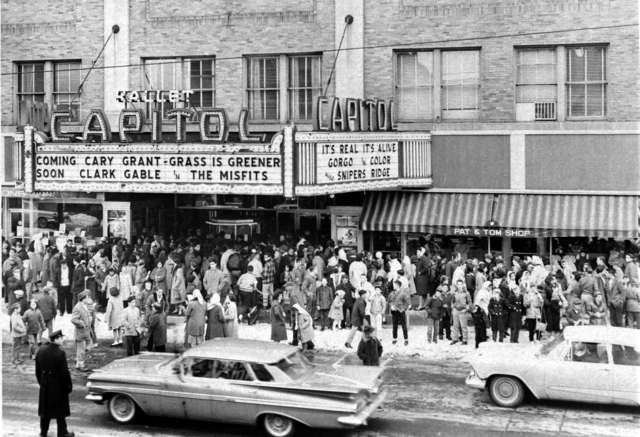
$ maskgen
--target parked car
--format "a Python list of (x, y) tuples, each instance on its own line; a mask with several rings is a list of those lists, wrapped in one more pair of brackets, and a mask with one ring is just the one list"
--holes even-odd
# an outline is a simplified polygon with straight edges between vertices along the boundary
[(91, 374), (87, 385), (89, 392), (85, 399), (101, 404), (106, 402), (110, 416), (119, 423), (131, 423), (139, 410), (149, 415), (223, 422), (261, 425), (269, 436), (278, 437), (292, 436), (298, 427), (348, 429), (367, 424), (367, 419), (383, 402), (388, 392), (382, 389), (381, 368), (339, 365), (317, 365), (310, 362), (294, 347), (277, 343), (225, 338), (210, 340), (179, 355), (164, 353), (147, 353), (114, 361)]
[(536, 399), (547, 399), (640, 406), (640, 331), (626, 328), (603, 326), (578, 326), (565, 328), (564, 332), (548, 343), (538, 348), (507, 343), (483, 343), (470, 361), (472, 369), (466, 380), (466, 386), (484, 391), (487, 387), (492, 400), (499, 406), (514, 408), (521, 404), (526, 392), (530, 392)]

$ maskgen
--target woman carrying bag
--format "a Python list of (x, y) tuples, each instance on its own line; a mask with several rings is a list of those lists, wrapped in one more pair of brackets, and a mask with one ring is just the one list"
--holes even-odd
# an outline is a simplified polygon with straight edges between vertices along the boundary
[[(542, 324), (541, 319), (543, 303), (543, 299), (542, 296), (536, 287), (530, 282), (521, 282), (521, 287), (523, 290), (524, 295), (525, 321), (529, 334), (529, 341), (537, 343), (540, 341), (541, 333), (538, 324)], [(546, 329), (546, 323), (544, 323), (544, 329)]]

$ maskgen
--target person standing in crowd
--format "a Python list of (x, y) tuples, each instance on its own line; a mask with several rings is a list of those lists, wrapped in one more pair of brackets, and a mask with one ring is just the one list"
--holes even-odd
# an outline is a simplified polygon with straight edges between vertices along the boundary
[(352, 348), (352, 343), (354, 339), (355, 335), (357, 331), (361, 331), (365, 323), (365, 318), (366, 306), (365, 295), (367, 294), (366, 290), (358, 290), (359, 298), (355, 301), (352, 312), (351, 317), (351, 327), (345, 346), (348, 348)]
[(547, 319), (547, 332), (549, 332), (551, 337), (555, 338), (560, 332), (560, 314), (564, 304), (562, 292), (561, 288), (555, 277), (550, 275), (545, 278), (544, 282), (545, 302), (544, 301), (545, 312)]
[[(38, 307), (42, 314), (44, 323), (50, 337), (53, 332), (53, 322), (57, 314), (57, 310), (54, 298), (50, 294), (50, 287), (44, 287), (42, 291), (42, 295), (37, 299)], [(42, 332), (38, 333), (38, 344), (41, 344)]]
[(624, 313), (627, 291), (622, 282), (616, 279), (612, 268), (606, 272), (604, 279), (604, 287), (606, 294), (610, 317), (611, 326), (624, 327)]
[(438, 334), (440, 331), (440, 324), (442, 320), (443, 304), (442, 292), (438, 287), (433, 296), (428, 296), (426, 301), (427, 323), (427, 339), (428, 343), (437, 343), (438, 338)]
[(26, 328), (26, 334), (29, 345), (30, 359), (34, 360), (36, 355), (39, 333), (45, 330), (45, 323), (41, 312), (38, 308), (37, 300), (32, 299), (29, 304), (30, 308), (22, 315)]
[(402, 328), (404, 340), (404, 345), (407, 346), (409, 342), (408, 337), (408, 331), (406, 313), (410, 308), (411, 305), (410, 298), (405, 288), (400, 280), (395, 280), (393, 284), (394, 286), (394, 290), (389, 297), (389, 304), (391, 308), (392, 320), (392, 335), (393, 337), (392, 344), (397, 344), (397, 338), (398, 324)]
[(291, 289), (290, 298), (291, 305), (292, 311), (292, 324), (291, 326), (293, 338), (292, 342), (290, 344), (294, 346), (298, 346), (299, 326), (299, 321), (297, 313), (296, 304), (303, 308), (306, 307), (307, 299), (306, 294), (302, 292), (301, 288), (298, 284), (299, 278), (294, 276), (294, 284)]
[(583, 303), (579, 298), (575, 297), (570, 308), (566, 312), (566, 316), (567, 326), (590, 325), (589, 316), (583, 310)]
[(137, 355), (140, 350), (140, 335), (142, 331), (142, 320), (140, 312), (137, 306), (137, 298), (133, 295), (128, 298), (128, 306), (123, 310), (122, 323), (124, 330), (124, 339), (127, 356)]
[(322, 276), (320, 288), (317, 286), (315, 296), (316, 306), (319, 316), (319, 322), (321, 327), (321, 331), (325, 331), (325, 327), (330, 327), (330, 323), (328, 317), (329, 311), (333, 302), (333, 291), (327, 284), (327, 278)]
[(71, 292), (72, 274), (73, 270), (69, 267), (66, 259), (60, 259), (59, 281), (60, 285), (59, 290), (60, 291), (59, 296), (60, 314), (64, 317), (65, 312), (71, 314), (73, 309), (73, 297)]
[(102, 292), (105, 296), (109, 296), (110, 290), (113, 288), (117, 288), (120, 292), (120, 279), (113, 267), (109, 267), (107, 276), (105, 278), (102, 285)]
[(375, 334), (376, 330), (371, 326), (365, 326), (363, 330), (363, 334), (357, 349), (357, 355), (362, 361), (364, 366), (379, 366), (379, 359), (383, 352), (382, 344)]
[(86, 261), (80, 259), (77, 257), (73, 259), (74, 267), (72, 275), (71, 293), (72, 295), (72, 305), (75, 306), (78, 300), (78, 295), (86, 289), (85, 270)]
[(115, 347), (123, 344), (122, 338), (123, 312), (124, 310), (123, 299), (118, 289), (114, 287), (112, 287), (109, 293), (110, 297), (108, 301), (105, 316), (105, 320), (108, 324), (108, 328), (112, 331), (114, 341), (111, 346)]
[(298, 320), (300, 342), (301, 342), (303, 351), (307, 350), (311, 350), (315, 348), (313, 341), (315, 335), (313, 330), (312, 319), (309, 313), (303, 308), (299, 304), (295, 304), (294, 307), (296, 309)]
[(278, 291), (274, 293), (271, 310), (271, 340), (277, 343), (281, 341), (287, 341), (286, 320), (284, 309), (282, 307), (282, 292)]
[(225, 302), (223, 308), (225, 320), (225, 333), (227, 337), (232, 338), (238, 338), (238, 318), (237, 307), (235, 301), (235, 297), (232, 293), (228, 293), (225, 298)]
[(166, 332), (167, 328), (166, 323), (166, 313), (162, 302), (155, 302), (152, 306), (152, 314), (150, 318), (148, 326), (149, 332), (149, 338), (152, 348), (155, 352), (165, 352), (166, 342), (167, 337)]
[(631, 284), (636, 287), (640, 287), (640, 269), (636, 261), (636, 257), (630, 253), (626, 253), (625, 256), (625, 260), (624, 275), (628, 277)]
[(67, 364), (66, 354), (61, 348), (63, 344), (64, 338), (61, 330), (56, 330), (50, 337), (50, 343), (39, 350), (35, 359), (35, 372), (37, 381), (40, 387), (39, 393), (38, 414), (40, 418), (40, 436), (47, 436), (51, 419), (57, 419), (57, 437), (74, 437), (75, 434), (67, 430), (66, 417), (70, 417), (70, 409), (69, 396), (73, 388), (71, 379)]
[(452, 318), (452, 308), (453, 294), (448, 284), (449, 280), (448, 276), (442, 275), (440, 279), (440, 285), (435, 289), (440, 291), (442, 296), (442, 316), (440, 326), (438, 332), (438, 337), (441, 341), (445, 338), (450, 341), (452, 340), (451, 334)]
[(204, 276), (203, 282), (204, 290), (207, 296), (210, 296), (217, 293), (219, 294), (221, 290), (225, 283), (224, 274), (218, 267), (216, 261), (211, 257), (209, 261), (209, 270), (207, 270)]
[(521, 328), (522, 322), (523, 298), (519, 287), (510, 289), (507, 301), (508, 320), (508, 324), (510, 331), (510, 343), (519, 343), (519, 333)]
[(263, 267), (262, 276), (262, 298), (263, 308), (269, 308), (269, 303), (272, 297), (274, 290), (274, 284), (276, 277), (276, 268), (275, 264), (273, 260), (273, 253), (270, 251), (265, 251), (264, 258), (265, 262)]
[(429, 279), (431, 267), (431, 262), (426, 255), (426, 247), (419, 247), (417, 251), (418, 260), (416, 266), (416, 270), (415, 285), (419, 300), (418, 310), (425, 310), (426, 302), (424, 301), (428, 300), (429, 292)]
[(345, 291), (341, 289), (337, 289), (335, 293), (334, 299), (332, 303), (331, 308), (329, 312), (329, 317), (332, 321), (332, 329), (337, 330), (344, 329), (340, 326), (343, 322), (344, 315), (343, 311)]
[(21, 310), (21, 303), (15, 303), (10, 306), (12, 312), (10, 320), (10, 325), (12, 340), (12, 364), (22, 364), (23, 362), (21, 357), (22, 339), (27, 334), (27, 329), (23, 319), (20, 314)]
[(489, 312), (492, 334), (492, 340), (495, 341), (503, 342), (506, 328), (505, 319), (504, 315), (506, 311), (506, 301), (503, 296), (500, 289), (497, 287), (492, 288), (492, 297), (490, 300), (488, 308)]
[(188, 337), (188, 342), (192, 348), (200, 344), (204, 341), (204, 338), (206, 306), (200, 291), (196, 289), (193, 292), (193, 298), (189, 303), (185, 315), (185, 327)]
[(184, 275), (184, 266), (181, 261), (177, 260), (176, 262), (176, 266), (172, 280), (171, 289), (171, 303), (174, 307), (173, 314), (183, 314), (184, 310), (184, 303), (186, 300), (186, 283)]
[(103, 288), (104, 283), (108, 274), (106, 264), (102, 264), (98, 265), (98, 270), (95, 274), (96, 288), (96, 299), (99, 304), (102, 308), (106, 308), (108, 301), (108, 294)]
[(336, 289), (336, 291), (342, 291), (344, 294), (344, 301), (342, 310), (343, 312), (343, 316), (341, 324), (341, 328), (351, 328), (351, 318), (355, 301), (354, 297), (356, 290), (351, 284), (348, 277), (344, 274), (341, 278), (341, 283)]
[(306, 307), (307, 313), (311, 316), (313, 320), (316, 309), (316, 294), (317, 284), (316, 267), (312, 265), (308, 269), (301, 287), (301, 291), (307, 296)]
[(73, 309), (71, 322), (75, 327), (76, 359), (76, 369), (82, 372), (86, 372), (90, 370), (86, 365), (85, 361), (87, 348), (91, 341), (91, 316), (85, 302), (88, 295), (87, 293), (83, 291), (78, 296), (78, 302)]
[(162, 262), (157, 260), (155, 267), (151, 273), (149, 277), (153, 282), (154, 286), (159, 289), (166, 293), (167, 288), (166, 279), (167, 272)]
[(247, 272), (243, 274), (238, 278), (236, 283), (241, 297), (240, 303), (244, 308), (244, 312), (248, 313), (251, 308), (255, 306), (255, 294), (257, 290), (257, 279), (252, 275), (253, 270), (253, 266), (249, 265), (247, 268)]
[(541, 319), (544, 302), (544, 299), (534, 284), (527, 279), (524, 276), (520, 283), (520, 288), (523, 295), (523, 306), (525, 309), (525, 321), (529, 335), (529, 341), (538, 343), (541, 337), (541, 332), (537, 330), (537, 324)]
[(220, 300), (220, 295), (216, 293), (210, 296), (207, 305), (207, 324), (205, 340), (209, 340), (215, 338), (222, 338), (226, 337), (225, 332), (225, 318), (223, 309)]
[(487, 341), (487, 335), (485, 317), (482, 310), (478, 304), (472, 303), (470, 307), (471, 316), (474, 323), (475, 337), (475, 348), (477, 349), (480, 343)]
[(591, 325), (609, 325), (609, 316), (606, 304), (604, 303), (603, 298), (602, 292), (596, 291), (594, 295), (594, 299), (592, 303), (586, 305), (585, 309), (586, 313), (589, 317), (589, 321)]
[(381, 286), (379, 285), (374, 287), (374, 291), (371, 297), (370, 302), (370, 308), (371, 326), (375, 329), (376, 335), (381, 336), (382, 334), (383, 319), (386, 309), (387, 303), (385, 298), (382, 294)]
[(462, 338), (462, 345), (467, 345), (468, 341), (468, 312), (472, 301), (471, 297), (465, 288), (464, 279), (460, 277), (455, 284), (454, 291), (452, 297), (452, 326), (453, 324), (452, 334), (453, 342), (452, 340), (451, 345), (458, 343), (461, 336)]
[(578, 286), (577, 292), (581, 299), (583, 303), (588, 304), (593, 302), (593, 295), (597, 288), (597, 284), (596, 280), (593, 276), (593, 271), (591, 267), (587, 265), (585, 269), (584, 273), (580, 279)]

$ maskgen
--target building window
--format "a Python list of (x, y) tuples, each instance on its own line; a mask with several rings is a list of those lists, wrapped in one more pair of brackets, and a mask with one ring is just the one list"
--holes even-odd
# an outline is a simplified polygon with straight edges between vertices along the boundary
[(311, 120), (314, 103), (322, 90), (321, 71), (322, 57), (318, 55), (300, 55), (292, 56), (281, 55), (268, 57), (246, 57), (246, 94), (249, 110), (249, 118), (254, 121), (273, 122), (278, 122), (282, 123), (288, 120)]
[(557, 88), (556, 49), (525, 49), (516, 51), (516, 103), (548, 103), (557, 101)]
[[(78, 122), (81, 118), (80, 110), (81, 106), (81, 94), (76, 95), (81, 81), (82, 74), (80, 62), (46, 62), (18, 64), (18, 102), (24, 101), (46, 103), (54, 110), (63, 110), (72, 109), (71, 122)], [(24, 104), (19, 103), (18, 112), (18, 123), (21, 124), (28, 108)]]
[(321, 64), (319, 56), (296, 56), (289, 58), (289, 93), (288, 97), (289, 105), (289, 118), (296, 120), (311, 120), (314, 103), (321, 92), (320, 69)]
[(152, 91), (162, 91), (159, 97), (167, 101), (161, 103), (155, 102), (146, 104), (145, 111), (148, 119), (153, 109), (157, 109), (161, 111), (163, 119), (167, 119), (167, 111), (175, 108), (175, 103), (169, 101), (169, 95), (168, 91), (174, 89), (180, 89), (179, 82), (179, 72), (181, 68), (182, 61), (178, 58), (172, 58), (168, 59), (155, 59), (145, 60), (143, 75), (144, 89)]
[(567, 81), (566, 85), (567, 105), (567, 116), (572, 117), (604, 117), (607, 111), (606, 102), (606, 51), (604, 47), (567, 47)]
[(55, 109), (71, 110), (73, 115), (71, 121), (79, 121), (80, 109), (79, 95), (76, 95), (81, 82), (81, 78), (80, 63), (57, 63), (54, 67), (54, 88), (53, 93)]
[(442, 51), (442, 109), (443, 119), (474, 119), (478, 118), (480, 105), (479, 90), (479, 51), (475, 50), (471, 51)]
[(185, 64), (188, 71), (186, 76), (188, 79), (188, 88), (194, 91), (190, 98), (190, 107), (199, 109), (202, 108), (210, 108), (214, 106), (215, 98), (215, 63), (213, 59), (188, 59)]
[(399, 53), (397, 58), (396, 79), (396, 97), (399, 120), (429, 120), (433, 119), (433, 91), (434, 87), (433, 62), (433, 52), (420, 52), (416, 53)]
[(270, 57), (268, 58), (248, 58), (248, 64), (247, 87), (250, 116), (251, 120), (272, 121), (270, 120), (278, 121), (280, 118), (280, 92), (279, 69), (279, 57)]

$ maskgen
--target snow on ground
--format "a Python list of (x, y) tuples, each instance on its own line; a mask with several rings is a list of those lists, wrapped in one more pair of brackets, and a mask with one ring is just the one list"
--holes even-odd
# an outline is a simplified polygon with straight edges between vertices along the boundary
[[(392, 328), (390, 324), (384, 325), (380, 337), (384, 350), (383, 355), (386, 359), (395, 356), (414, 356), (432, 360), (459, 360), (467, 363), (474, 350), (474, 327), (469, 327), (469, 336), (468, 345), (451, 345), (446, 339), (435, 344), (427, 342), (427, 328), (420, 319), (424, 314), (412, 311), (410, 315), (409, 340), (409, 345), (405, 347), (401, 328), (398, 329), (398, 341), (397, 345), (392, 345)], [(315, 337), (313, 341), (317, 349), (332, 351), (355, 352), (361, 336), (358, 332), (352, 344), (354, 349), (345, 348), (345, 343), (348, 336), (349, 330), (326, 330), (321, 332), (318, 327), (315, 331)], [(270, 341), (271, 331), (269, 323), (259, 323), (255, 325), (239, 324), (239, 338), (266, 341)], [(71, 315), (58, 316), (54, 321), (54, 330), (62, 329), (67, 341), (73, 341), (75, 328), (71, 322)], [(168, 325), (167, 342), (182, 344), (184, 340), (184, 323)], [(96, 334), (99, 339), (112, 339), (112, 334), (104, 320), (104, 314), (99, 313), (95, 325)], [(0, 325), (3, 343), (10, 343), (9, 318), (5, 308), (0, 316)], [(527, 331), (521, 331), (519, 342), (529, 344)], [(289, 342), (292, 340), (292, 332), (288, 329)], [(411, 320), (422, 323), (411, 325)]]

